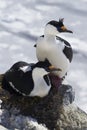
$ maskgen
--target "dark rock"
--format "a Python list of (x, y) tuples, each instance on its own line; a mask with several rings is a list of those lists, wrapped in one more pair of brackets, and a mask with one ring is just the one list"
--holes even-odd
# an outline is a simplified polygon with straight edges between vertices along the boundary
[[(74, 93), (72, 87), (69, 85), (61, 85), (59, 88), (53, 87), (47, 96), (43, 98), (35, 97), (24, 97), (20, 95), (14, 94), (11, 95), (9, 92), (3, 89), (1, 84), (3, 77), (4, 76), (0, 76), (0, 98), (2, 101), (1, 108), (3, 111), (2, 115), (1, 116), (1, 124), (10, 129), (15, 128), (23, 130), (23, 129), (28, 130), (47, 130), (47, 128), (50, 130), (86, 130), (87, 128), (87, 114), (80, 109), (72, 103), (74, 99)], [(31, 123), (30, 117), (34, 119), (36, 119), (39, 124), (45, 124), (45, 126), (41, 127), (36, 128), (35, 124), (31, 125), (30, 121)]]
[(68, 105), (72, 103), (73, 103), (73, 102), (75, 98), (75, 92), (72, 87), (73, 86), (67, 85), (69, 84), (65, 85), (63, 84), (59, 87), (58, 92), (59, 90), (59, 94), (62, 98), (63, 96), (62, 101), (63, 105)]

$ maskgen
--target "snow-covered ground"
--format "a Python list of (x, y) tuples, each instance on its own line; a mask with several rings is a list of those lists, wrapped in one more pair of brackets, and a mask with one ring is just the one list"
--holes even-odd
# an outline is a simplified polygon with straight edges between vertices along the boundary
[(74, 0), (76, 1), (68, 0), (48, 0), (50, 1), (44, 0), (0, 0), (0, 73), (3, 73), (8, 70), (11, 66), (13, 64), (18, 61), (36, 62), (37, 61), (35, 53), (35, 48), (33, 47), (38, 37), (43, 34), (44, 30), (44, 27), (47, 22), (54, 19), (54, 20), (58, 20), (60, 17), (65, 18), (65, 22), (64, 22), (67, 27), (73, 31), (73, 34), (61, 34), (62, 38), (63, 37), (70, 42), (73, 48), (74, 52), (73, 62), (72, 62), (67, 78), (68, 82), (73, 86), (76, 92), (76, 97), (75, 101), (78, 106), (87, 112), (87, 60), (87, 0)]

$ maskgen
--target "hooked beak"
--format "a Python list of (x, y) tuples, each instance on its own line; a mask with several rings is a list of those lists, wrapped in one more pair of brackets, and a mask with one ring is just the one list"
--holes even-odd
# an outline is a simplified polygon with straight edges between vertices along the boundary
[(51, 66), (48, 67), (48, 72), (59, 71), (63, 71), (59, 68), (57, 68), (51, 65)]
[(64, 26), (61, 27), (61, 32), (63, 32), (74, 33), (70, 30), (69, 30)]

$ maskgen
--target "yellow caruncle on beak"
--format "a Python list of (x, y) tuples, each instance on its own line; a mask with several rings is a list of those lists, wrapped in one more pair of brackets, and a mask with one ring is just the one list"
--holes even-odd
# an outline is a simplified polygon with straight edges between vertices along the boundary
[(54, 69), (55, 67), (51, 65), (50, 67), (49, 65), (49, 69)]
[(59, 68), (57, 68), (52, 65), (50, 66), (49, 67), (50, 71), (63, 71)]
[(70, 30), (69, 31), (64, 25), (61, 27), (62, 32), (74, 33)]
[(63, 26), (60, 28), (64, 31), (66, 31), (68, 29), (64, 26)]

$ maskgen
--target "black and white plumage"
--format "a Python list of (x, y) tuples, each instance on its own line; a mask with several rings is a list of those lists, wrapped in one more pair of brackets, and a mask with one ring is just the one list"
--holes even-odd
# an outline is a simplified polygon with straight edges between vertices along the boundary
[(63, 38), (56, 36), (56, 39), (64, 43), (65, 45), (64, 50), (63, 48), (63, 52), (69, 61), (70, 63), (72, 61), (73, 55), (72, 47), (71, 47), (70, 43), (63, 39)]
[(66, 28), (63, 23), (63, 19), (62, 19), (57, 22), (58, 21), (51, 21), (46, 24), (45, 28), (44, 35), (38, 38), (40, 39), (37, 40), (36, 47), (36, 54), (39, 61), (44, 61), (46, 59), (54, 66), (61, 69), (61, 71), (54, 72), (55, 74), (61, 78), (63, 78), (66, 74), (68, 70), (71, 60), (72, 62), (73, 53), (72, 48), (69, 42), (68, 42), (62, 38), (57, 36), (59, 34), (57, 33), (66, 32), (71, 33), (73, 32), (67, 29)]
[[(50, 71), (52, 71), (52, 69), (50, 67), (50, 65), (48, 61), (43, 62), (39, 62), (35, 64), (29, 64), (25, 62), (21, 62), (23, 61), (15, 63), (6, 73), (5, 73), (3, 81), (3, 88), (8, 90), (11, 93), (16, 92), (23, 95), (24, 96), (36, 96), (43, 97), (47, 95), (49, 93), (51, 86), (50, 80), (48, 75)], [(56, 68), (55, 70), (57, 70)]]

